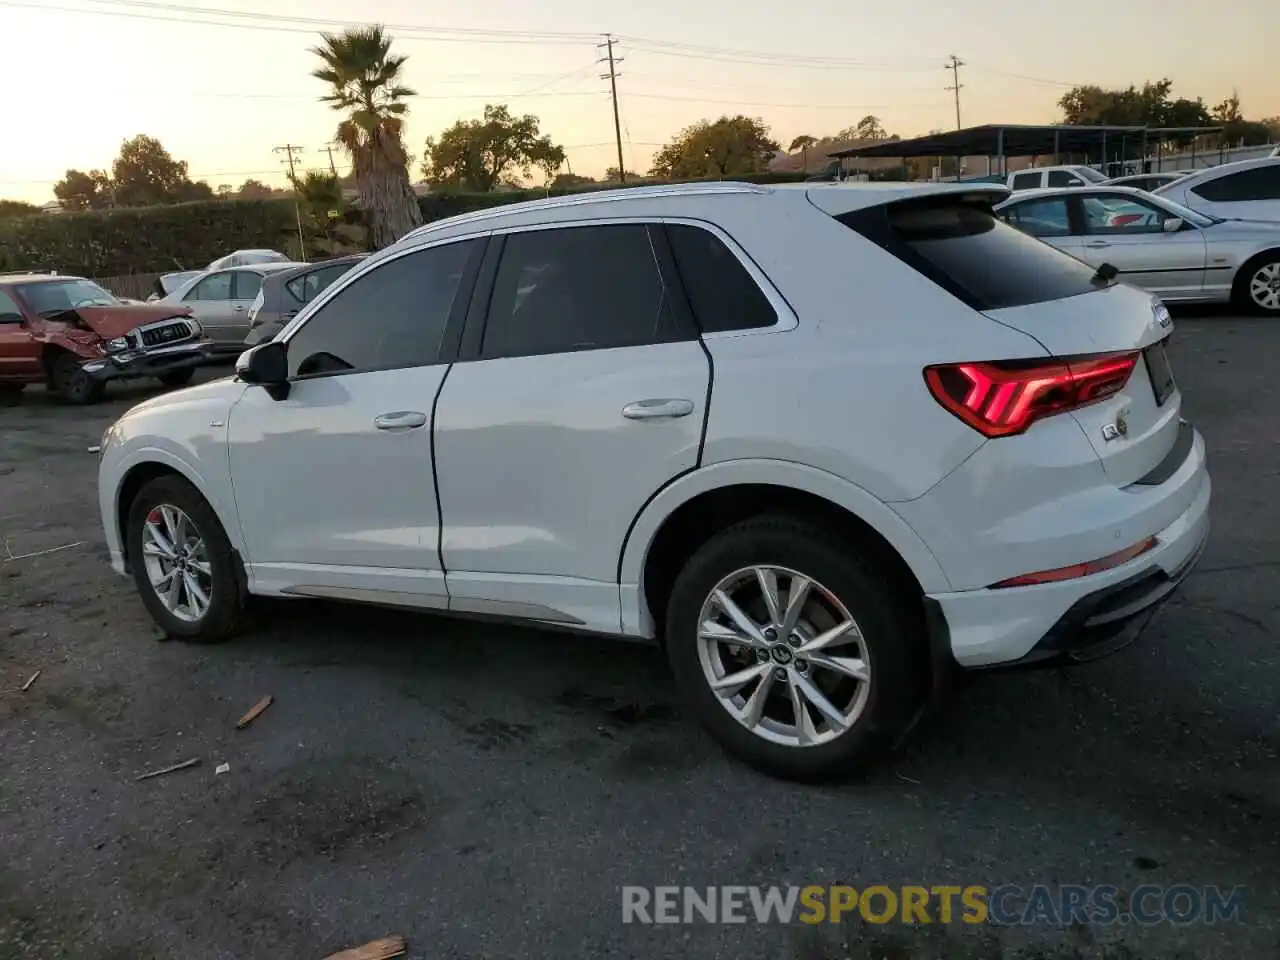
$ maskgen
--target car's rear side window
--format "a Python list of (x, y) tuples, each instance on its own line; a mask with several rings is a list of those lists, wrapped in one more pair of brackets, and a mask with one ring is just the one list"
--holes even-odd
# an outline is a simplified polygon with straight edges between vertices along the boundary
[(681, 224), (668, 224), (666, 230), (685, 291), (701, 331), (707, 333), (766, 328), (776, 324), (778, 317), (775, 309), (741, 261), (714, 233), (700, 227)]
[(872, 241), (976, 310), (998, 309), (1056, 300), (1095, 290), (1093, 268), (1039, 240), (1025, 234), (1000, 220), (985, 203), (943, 197), (931, 197), (872, 207), (837, 216), (837, 220)]

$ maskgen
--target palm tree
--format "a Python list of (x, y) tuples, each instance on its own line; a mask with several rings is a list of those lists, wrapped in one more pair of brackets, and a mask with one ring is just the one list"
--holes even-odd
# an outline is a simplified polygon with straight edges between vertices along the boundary
[(422, 222), (420, 210), (409, 180), (402, 133), (407, 104), (403, 101), (415, 92), (397, 81), (407, 57), (390, 55), (391, 40), (379, 25), (348, 29), (337, 35), (322, 33), (323, 45), (311, 49), (325, 64), (311, 75), (329, 84), (332, 90), (320, 100), (349, 113), (337, 128), (336, 139), (351, 156), (361, 204), (375, 250), (391, 244)]

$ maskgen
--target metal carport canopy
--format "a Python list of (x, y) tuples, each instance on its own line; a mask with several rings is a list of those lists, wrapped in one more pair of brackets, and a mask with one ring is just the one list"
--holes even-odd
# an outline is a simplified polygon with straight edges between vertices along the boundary
[(895, 158), (942, 156), (1028, 156), (1068, 153), (1086, 153), (1123, 138), (1156, 140), (1180, 134), (1185, 135), (1218, 132), (1220, 127), (1151, 128), (1140, 126), (1031, 125), (984, 125), (960, 130), (904, 140), (885, 141), (828, 154), (833, 158), (857, 157), (862, 158), (884, 157)]

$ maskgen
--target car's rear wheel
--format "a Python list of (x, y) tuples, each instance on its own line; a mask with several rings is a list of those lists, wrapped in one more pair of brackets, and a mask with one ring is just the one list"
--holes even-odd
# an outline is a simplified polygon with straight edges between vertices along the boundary
[(1247, 306), (1258, 312), (1270, 315), (1280, 315), (1280, 253), (1273, 253), (1244, 267), (1237, 282), (1236, 299), (1243, 306)]
[(99, 402), (105, 393), (105, 383), (94, 379), (83, 370), (81, 360), (69, 352), (58, 352), (49, 365), (49, 387), (56, 397), (67, 404), (83, 405)]
[(164, 476), (151, 481), (141, 488), (129, 509), (126, 536), (128, 553), (137, 589), (149, 613), (168, 635), (202, 642), (217, 642), (232, 637), (241, 627), (246, 598), (236, 569), (237, 557), (214, 511), (195, 488), (178, 476)]
[(857, 544), (838, 541), (820, 527), (785, 515), (752, 519), (719, 533), (693, 554), (680, 575), (671, 596), (666, 624), (668, 654), (677, 682), (702, 723), (727, 751), (769, 774), (798, 779), (817, 779), (854, 772), (899, 737), (921, 703), (925, 643), (918, 601), (867, 557), (859, 556)]
[(179, 387), (184, 386), (190, 383), (194, 376), (195, 370), (193, 366), (161, 374), (157, 378), (160, 383), (168, 387)]

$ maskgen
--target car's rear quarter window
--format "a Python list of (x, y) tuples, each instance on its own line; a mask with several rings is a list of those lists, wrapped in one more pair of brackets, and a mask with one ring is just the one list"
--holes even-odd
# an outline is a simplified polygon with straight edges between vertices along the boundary
[(947, 197), (930, 197), (862, 209), (837, 216), (838, 221), (870, 240), (976, 310), (991, 310), (1062, 299), (1096, 290), (1093, 268), (1002, 222), (986, 203)]

